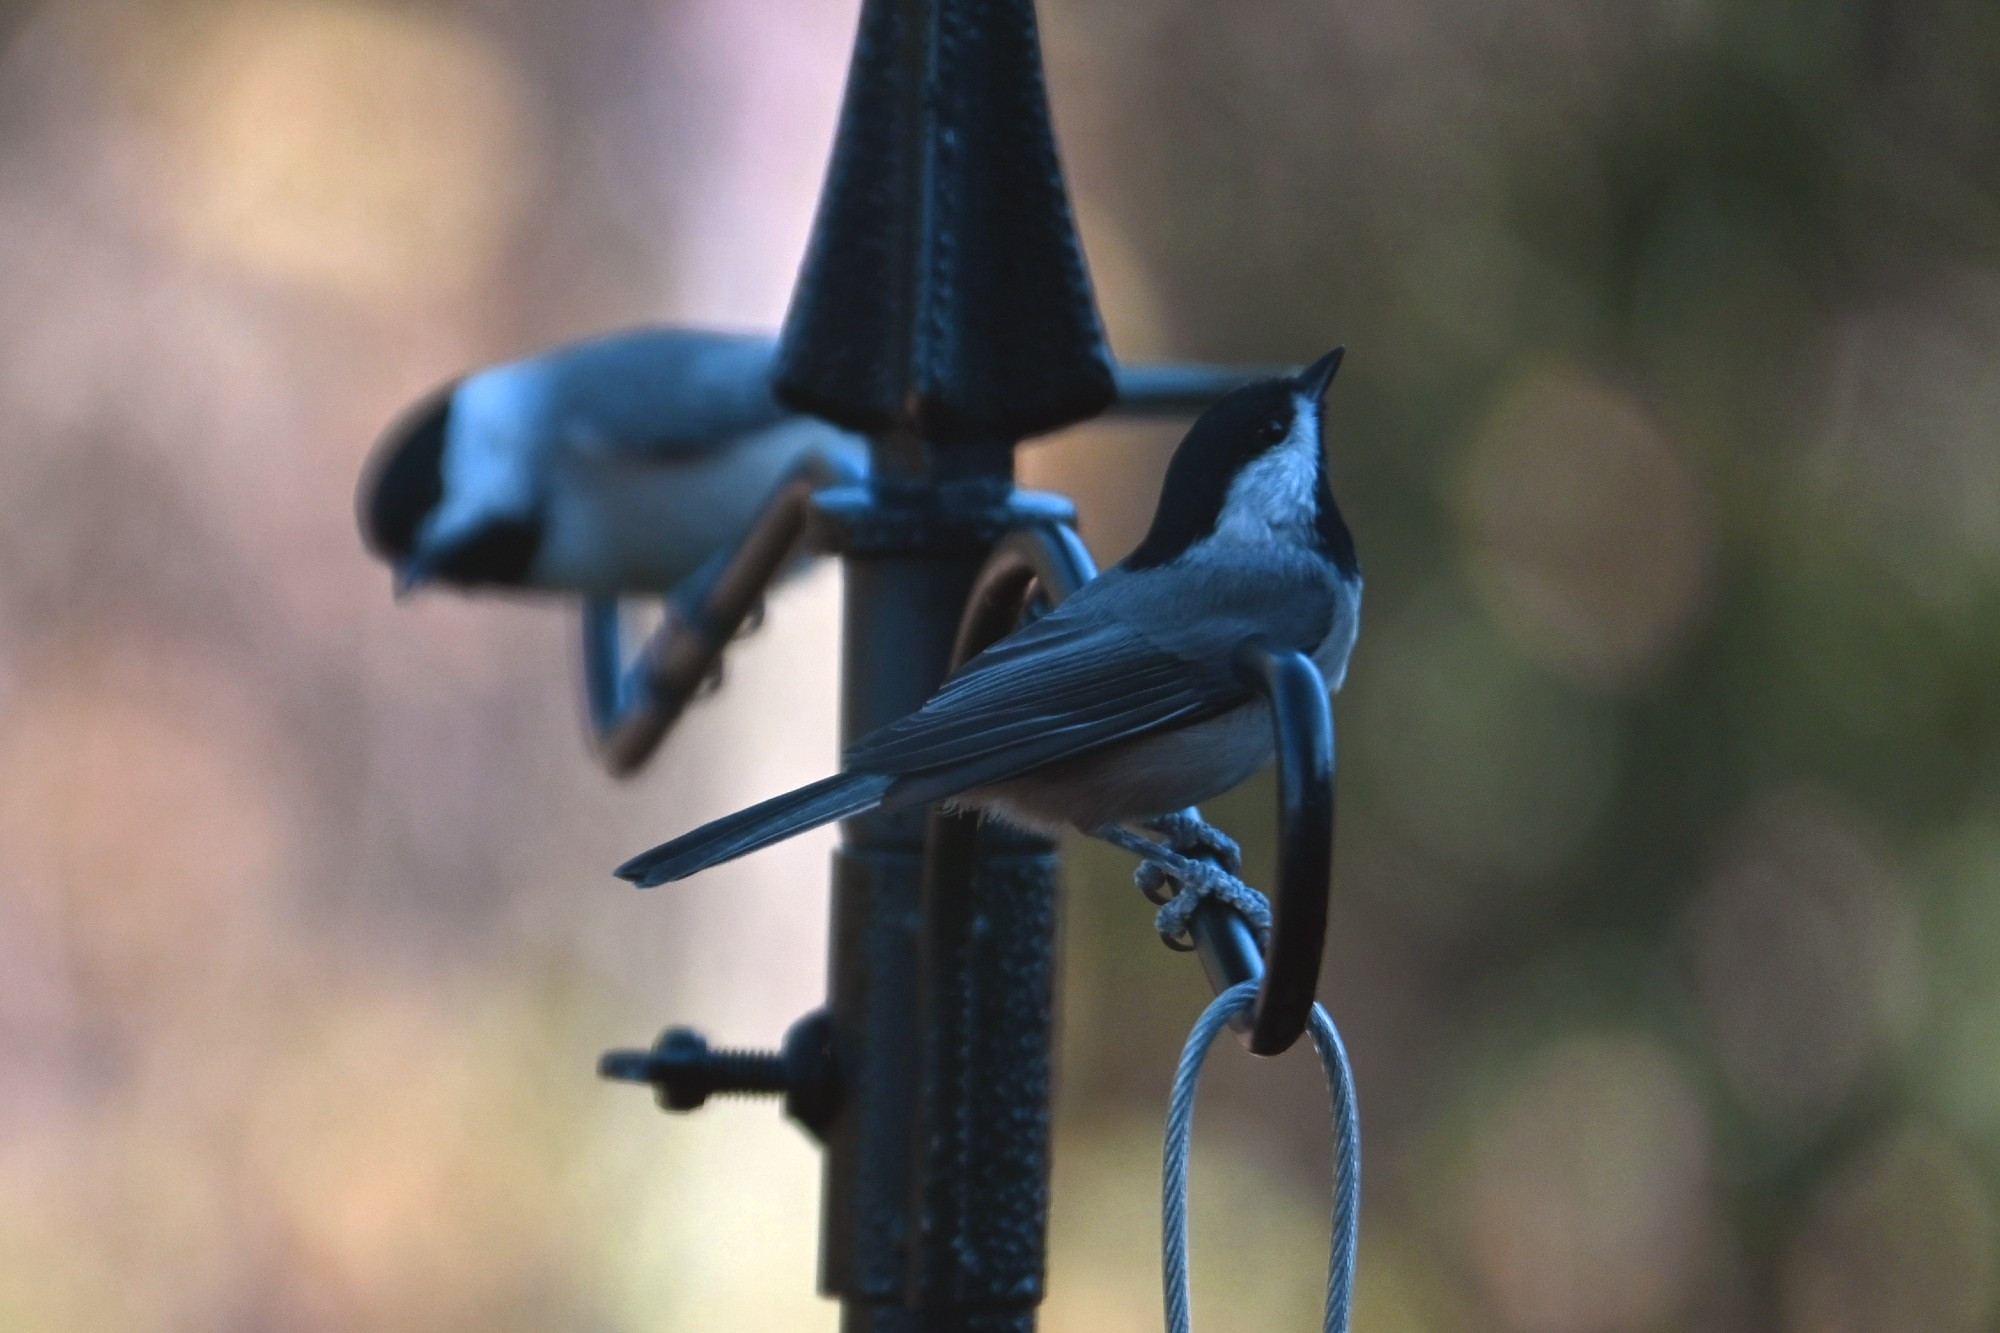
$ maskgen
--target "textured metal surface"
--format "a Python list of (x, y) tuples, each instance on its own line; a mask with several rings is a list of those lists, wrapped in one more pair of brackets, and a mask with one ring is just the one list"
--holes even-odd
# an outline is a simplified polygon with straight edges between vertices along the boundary
[[(836, 866), (829, 1011), (846, 1094), (829, 1132), (823, 1210), (822, 1288), (847, 1302), (850, 1329), (1031, 1328), (1045, 1263), (1056, 880), (1056, 859), (1045, 841), (978, 832), (967, 822), (917, 810), (848, 820)], [(982, 562), (912, 554), (848, 557), (843, 730), (851, 738), (907, 711), (931, 692), (950, 668), (960, 619)], [(857, 508), (852, 528), (867, 544), (869, 515)], [(964, 837), (940, 836), (939, 827), (957, 825)]]
[[(849, 1329), (935, 1329), (935, 1322), (902, 1322), (919, 1313), (909, 1283), (911, 1257), (920, 1243), (920, 1111), (929, 1074), (920, 975), (924, 930), (926, 813), (919, 811), (868, 814), (843, 823), (843, 847), (837, 856), (829, 971), (836, 1054), (850, 1090), (829, 1134), (823, 1202), (822, 1289), (844, 1301)], [(928, 556), (920, 550), (901, 554), (851, 554), (846, 558), (842, 732), (849, 740), (909, 711), (927, 697), (947, 672), (959, 613), (979, 567), (977, 558)], [(858, 504), (849, 512), (850, 533), (876, 552), (868, 507)]]
[(1029, 1310), (1042, 1299), (1048, 1199), (1054, 948), (1057, 866), (1052, 843), (941, 813), (935, 816), (925, 883), (920, 1002), (926, 1044), (920, 1103), (919, 1236), (910, 1256), (912, 1292), (918, 1305), (948, 1327), (971, 1311)]
[(777, 386), (786, 403), (859, 431), (913, 430), (931, 443), (1001, 445), (1096, 414), (1114, 399), (1112, 371), (1056, 155), (1032, 0), (865, 0), (836, 141), (811, 239), (781, 344)]
[[(836, 1056), (851, 1090), (829, 1133), (823, 1202), (822, 1289), (855, 1307), (908, 1307), (907, 1265), (913, 1239), (922, 1042), (919, 1018), (919, 952), (923, 897), (925, 814), (920, 811), (868, 814), (843, 823), (843, 846), (836, 859), (829, 971)], [(911, 710), (927, 698), (947, 671), (957, 616), (978, 567), (973, 560), (850, 554), (845, 563), (842, 732), (850, 740)]]
[(833, 897), (834, 933), (830, 941), (829, 992), (836, 1055), (851, 1090), (827, 1135), (822, 1198), (821, 1289), (847, 1303), (849, 1327), (894, 1327), (870, 1322), (877, 1314), (902, 1310), (905, 1286), (917, 1097), (916, 951), (921, 899), (921, 857), (917, 851), (872, 851), (844, 848), (835, 855)]

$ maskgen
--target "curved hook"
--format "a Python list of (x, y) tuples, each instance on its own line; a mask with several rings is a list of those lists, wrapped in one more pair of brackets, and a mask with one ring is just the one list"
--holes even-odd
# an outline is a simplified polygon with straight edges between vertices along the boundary
[(701, 569), (665, 600), (665, 619), (628, 667), (617, 597), (596, 595), (585, 599), (582, 620), (583, 671), (588, 717), (596, 753), (607, 770), (620, 777), (633, 773), (650, 758), (683, 711), (718, 668), (723, 651), (759, 607), (769, 587), (801, 554), (812, 496), (832, 478), (824, 469), (807, 466), (780, 486), (733, 552)]
[(1077, 534), (1067, 523), (1054, 522), (1013, 529), (996, 544), (973, 584), (959, 625), (950, 664), (952, 671), (1014, 629), (1036, 588), (1053, 606), (1096, 577), (1095, 565)]
[(1314, 1002), (1325, 936), (1335, 833), (1335, 739), (1332, 713), (1324, 677), (1307, 655), (1255, 636), (1239, 645), (1232, 660), (1240, 678), (1263, 694), (1270, 707), (1275, 734), (1279, 790), (1279, 839), (1272, 930), (1262, 960), (1262, 983), (1244, 1043), (1253, 1054), (1275, 1055), (1289, 1048), (1306, 1029)]

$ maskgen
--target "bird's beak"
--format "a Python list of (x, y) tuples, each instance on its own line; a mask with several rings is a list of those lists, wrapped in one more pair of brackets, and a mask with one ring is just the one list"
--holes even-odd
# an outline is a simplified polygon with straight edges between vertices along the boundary
[(421, 546), (396, 566), (394, 577), (394, 594), (399, 599), (405, 598), (432, 580), (443, 557), (442, 553), (426, 546)]
[(1323, 397), (1334, 378), (1344, 358), (1344, 347), (1337, 347), (1301, 372), (1296, 378), (1301, 392), (1311, 401), (1317, 401)]

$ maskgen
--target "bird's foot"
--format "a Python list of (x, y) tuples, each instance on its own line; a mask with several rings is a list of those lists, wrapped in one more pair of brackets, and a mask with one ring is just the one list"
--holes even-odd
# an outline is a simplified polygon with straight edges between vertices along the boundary
[[(1097, 836), (1142, 857), (1134, 881), (1149, 900), (1159, 904), (1154, 926), (1167, 946), (1183, 952), (1193, 948), (1187, 925), (1204, 900), (1212, 897), (1235, 909), (1251, 926), (1261, 942), (1267, 939), (1273, 921), (1266, 896), (1214, 861), (1188, 855), (1119, 827), (1101, 831)], [(1236, 845), (1210, 826), (1202, 825), (1234, 851)]]
[(1243, 863), (1240, 846), (1233, 839), (1203, 818), (1194, 806), (1181, 811), (1147, 820), (1144, 827), (1161, 836), (1169, 848), (1184, 856), (1205, 858), (1232, 875), (1240, 875)]
[(1184, 950), (1192, 947), (1187, 924), (1205, 899), (1213, 897), (1234, 909), (1249, 923), (1261, 943), (1266, 942), (1272, 925), (1272, 912), (1267, 897), (1235, 875), (1208, 861), (1183, 857), (1184, 869), (1156, 861), (1142, 863), (1135, 875), (1143, 891), (1156, 902), (1164, 895), (1168, 880), (1179, 886), (1160, 906), (1155, 918), (1155, 930), (1170, 947)]

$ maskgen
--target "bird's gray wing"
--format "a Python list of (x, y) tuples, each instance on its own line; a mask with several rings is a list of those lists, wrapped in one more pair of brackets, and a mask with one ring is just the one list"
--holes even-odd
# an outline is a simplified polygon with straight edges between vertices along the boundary
[(1165, 726), (1182, 725), (1222, 713), (1250, 697), (1230, 663), (1235, 645), (1253, 633), (1271, 634), (1305, 649), (1318, 641), (1331, 623), (1331, 606), (1315, 589), (1292, 577), (1220, 579), (1202, 589), (1211, 606), (1188, 606), (1177, 580), (1113, 571), (1040, 620), (1031, 623), (972, 660), (918, 711), (863, 738), (846, 755), (847, 770), (898, 777), (884, 805), (903, 807), (971, 790)]
[(576, 344), (549, 355), (555, 372), (549, 381), (560, 398), (559, 417), (572, 427), (576, 445), (610, 456), (646, 461), (707, 453), (794, 415), (776, 401), (771, 385), (777, 345), (771, 336), (676, 328), (633, 329)]

